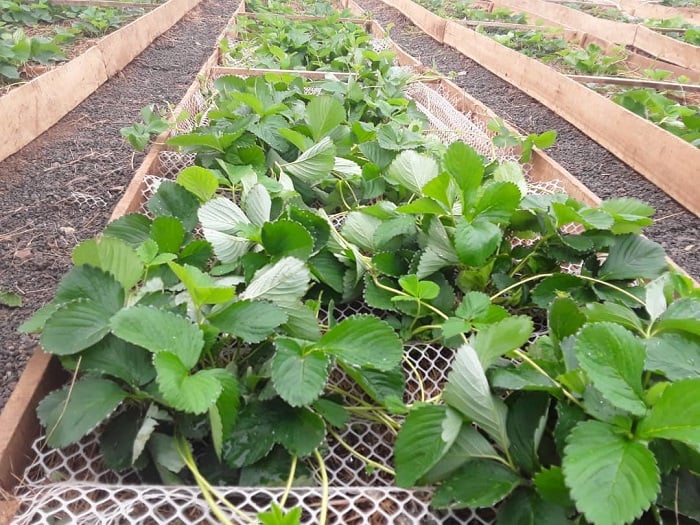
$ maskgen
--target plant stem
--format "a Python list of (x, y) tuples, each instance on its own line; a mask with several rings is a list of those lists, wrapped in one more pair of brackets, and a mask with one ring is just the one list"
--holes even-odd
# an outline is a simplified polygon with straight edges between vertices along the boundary
[(214, 500), (213, 496), (217, 499), (242, 520), (252, 525), (256, 525), (256, 521), (230, 503), (229, 501), (211, 486), (204, 476), (199, 472), (188, 443), (182, 436), (176, 438), (176, 446), (178, 453), (186, 465), (193, 475), (198, 485), (212, 512), (223, 525), (234, 525), (223, 513)]
[(563, 395), (572, 402), (581, 408), (584, 408), (580, 401), (557, 381), (553, 378), (542, 368), (524, 352), (517, 348), (514, 353), (518, 358), (526, 362), (541, 374), (545, 376), (550, 382), (562, 391)]
[(290, 467), (290, 470), (286, 486), (285, 485), (285, 490), (280, 500), (280, 507), (284, 507), (291, 489), (295, 475), (297, 463), (297, 455), (292, 455), (292, 463)]
[(372, 419), (385, 425), (395, 434), (398, 429), (400, 429), (400, 424), (393, 420), (385, 413), (383, 407), (377, 407), (370, 405), (361, 398), (343, 390), (333, 385), (328, 385), (328, 389), (331, 391), (353, 400), (366, 410), (373, 410), (375, 413), (375, 417), (367, 419)]
[(52, 428), (48, 432), (43, 446), (45, 446), (60, 423), (64, 416), (67, 410), (68, 406), (78, 375), (82, 359), (82, 354), (78, 359), (74, 372), (71, 378), (71, 380), (66, 397), (66, 399), (64, 403), (60, 414)]
[[(372, 278), (374, 283), (378, 288), (394, 293), (394, 294), (414, 299), (416, 298), (402, 291), (385, 285), (379, 282), (377, 276), (372, 273)], [(441, 311), (435, 307), (427, 303), (423, 303), (419, 299), (418, 304), (426, 307), (444, 320), (450, 319), (449, 317)]]
[(314, 455), (318, 463), (321, 475), (322, 483), (322, 498), (319, 522), (319, 525), (326, 525), (327, 521), (327, 516), (329, 496), (329, 485), (327, 472), (323, 458), (317, 449), (314, 450)]
[(355, 457), (361, 460), (370, 466), (393, 476), (395, 476), (395, 471), (392, 469), (370, 459), (359, 452), (341, 438), (338, 433), (331, 428), (329, 428), (328, 431), (336, 441)]
[(410, 360), (404, 353), (403, 358), (404, 363), (410, 368), (412, 373), (415, 377), (416, 381), (417, 381), (420, 393), (420, 402), (425, 402), (426, 394), (422, 378), (418, 369)]

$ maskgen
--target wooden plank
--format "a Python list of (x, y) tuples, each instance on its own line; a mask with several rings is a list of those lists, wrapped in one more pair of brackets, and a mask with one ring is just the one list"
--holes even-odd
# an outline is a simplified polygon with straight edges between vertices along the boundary
[(57, 359), (37, 348), (27, 365), (0, 416), (0, 489), (10, 492), (16, 486), (24, 471), (31, 461), (31, 447), (40, 431), (40, 425), (35, 413), (37, 403), (50, 392), (65, 382), (66, 376)]
[(392, 0), (386, 4), (398, 9), (403, 14), (411, 19), (413, 23), (440, 43), (443, 43), (446, 24), (446, 20), (414, 2), (407, 0)]
[(450, 22), (446, 26), (445, 42), (544, 104), (577, 127), (632, 167), (695, 214), (700, 214), (700, 185), (696, 184), (697, 168), (700, 164), (700, 150), (649, 122), (628, 111), (573, 80), (557, 73), (546, 65), (507, 48), (484, 36), (456, 23)]
[(661, 5), (647, 1), (633, 0), (618, 0), (624, 11), (634, 16), (641, 18), (648, 18), (663, 19), (674, 18), (680, 16), (689, 23), (700, 24), (700, 9), (691, 7), (674, 7)]
[(105, 37), (78, 57), (53, 69), (0, 97), (0, 134), (4, 140), (0, 142), (0, 161), (19, 150), (53, 125), (121, 69), (158, 36), (163, 33), (201, 0), (170, 0), (152, 11)]
[(94, 45), (84, 53), (67, 63), (53, 69), (0, 97), (0, 137), (0, 161), (19, 150), (39, 135), (51, 127), (108, 79), (100, 51)]
[(108, 7), (124, 9), (131, 8), (135, 8), (152, 9), (160, 5), (155, 3), (137, 2), (122, 2), (118, 0), (49, 0), (49, 4), (54, 5), (63, 5), (88, 7), (92, 6), (99, 7)]
[(689, 69), (700, 71), (700, 47), (693, 46), (670, 38), (655, 32), (643, 26), (601, 19), (562, 5), (554, 4), (541, 0), (494, 0), (495, 4), (507, 7), (517, 11), (526, 11), (536, 16), (540, 16), (556, 21), (561, 24), (622, 45), (635, 47), (653, 56)]
[(671, 90), (687, 92), (700, 92), (700, 85), (694, 84), (685, 84), (644, 79), (617, 77), (586, 75), (566, 75), (570, 78), (578, 82), (585, 83), (590, 83), (610, 85), (620, 85), (636, 87), (644, 87), (662, 90)]

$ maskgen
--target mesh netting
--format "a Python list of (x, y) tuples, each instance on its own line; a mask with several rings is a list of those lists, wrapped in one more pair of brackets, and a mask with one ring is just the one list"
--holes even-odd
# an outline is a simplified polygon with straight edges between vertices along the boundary
[[(198, 488), (193, 486), (158, 486), (137, 484), (139, 477), (137, 472), (115, 473), (106, 469), (100, 459), (98, 431), (78, 443), (60, 450), (45, 448), (43, 437), (34, 443), (33, 450), (37, 459), (27, 471), (18, 496), (22, 508), (13, 522), (18, 525), (34, 523), (54, 523), (64, 520), (76, 524), (91, 523), (205, 524), (216, 523)], [(392, 477), (378, 470), (368, 469), (364, 461), (348, 451), (349, 446), (365, 457), (382, 465), (392, 466), (395, 431), (385, 425), (355, 418), (349, 422), (340, 434), (329, 436), (324, 456), (329, 482), (328, 522), (342, 524), (354, 523), (385, 524), (467, 523), (482, 525), (493, 523), (493, 510), (437, 511), (429, 507), (430, 489), (406, 490), (391, 487)], [(404, 365), (407, 386), (405, 400), (410, 403), (431, 398), (441, 392), (454, 354), (453, 350), (421, 343), (406, 346)], [(281, 498), (283, 489), (274, 487), (216, 487), (217, 491), (241, 511), (253, 517)], [(318, 523), (322, 498), (322, 488), (315, 486), (293, 488), (286, 505), (302, 507), (304, 523)], [(362, 392), (341, 370), (334, 370), (330, 383), (356, 397), (364, 397)], [(334, 316), (341, 318), (367, 311), (367, 306), (357, 303), (334, 311)], [(319, 476), (313, 464), (308, 464), (318, 484)]]

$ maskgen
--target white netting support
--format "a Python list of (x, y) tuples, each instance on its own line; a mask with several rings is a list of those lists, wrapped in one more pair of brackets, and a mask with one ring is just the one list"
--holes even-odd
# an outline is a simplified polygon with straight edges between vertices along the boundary
[[(34, 444), (35, 462), (26, 472), (24, 483), (17, 495), (22, 508), (14, 524), (53, 523), (62, 520), (71, 523), (168, 524), (172, 523), (205, 524), (216, 523), (198, 488), (191, 486), (153, 486), (136, 484), (139, 478), (136, 472), (114, 473), (105, 469), (100, 459), (98, 434), (94, 432), (79, 443), (61, 450), (46, 449), (41, 438)], [(395, 431), (382, 424), (354, 418), (344, 427), (339, 440), (329, 435), (324, 453), (330, 488), (328, 523), (346, 524), (351, 523), (382, 524), (470, 523), (476, 525), (493, 524), (493, 510), (437, 511), (429, 507), (430, 489), (406, 490), (391, 487), (391, 477), (377, 470), (368, 470), (366, 463), (347, 451), (348, 445), (369, 459), (387, 466), (392, 466)], [(453, 350), (424, 343), (411, 343), (405, 349), (406, 402), (411, 403), (433, 397), (442, 391), (454, 354)], [(240, 510), (252, 516), (269, 508), (270, 503), (279, 500), (283, 490), (279, 488), (217, 487), (218, 491)], [(323, 489), (315, 486), (293, 488), (286, 506), (300, 506), (303, 511), (303, 523), (318, 523)], [(356, 397), (365, 397), (361, 390), (339, 369), (332, 374), (332, 384)], [(368, 311), (366, 306), (356, 303), (333, 311), (340, 318)], [(315, 471), (314, 478), (319, 485), (319, 475)]]

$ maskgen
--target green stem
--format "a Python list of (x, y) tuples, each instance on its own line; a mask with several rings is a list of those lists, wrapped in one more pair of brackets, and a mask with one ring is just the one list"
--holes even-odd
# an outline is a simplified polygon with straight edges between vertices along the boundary
[(328, 385), (329, 391), (337, 393), (354, 401), (366, 410), (375, 410), (375, 418), (371, 418), (367, 417), (367, 419), (374, 419), (388, 427), (394, 434), (400, 429), (400, 424), (389, 417), (385, 412), (383, 407), (376, 407), (369, 404), (363, 399), (333, 385)]
[(242, 520), (252, 525), (256, 525), (256, 521), (251, 518), (233, 505), (223, 496), (211, 486), (203, 475), (199, 471), (193, 457), (188, 442), (182, 437), (176, 437), (176, 446), (178, 453), (186, 465), (193, 475), (200, 489), (212, 512), (222, 525), (234, 525), (223, 513), (216, 503), (212, 495)]
[(327, 517), (329, 497), (329, 485), (327, 472), (323, 458), (317, 449), (314, 450), (314, 455), (318, 463), (321, 475), (322, 483), (322, 498), (319, 522), (319, 525), (327, 525)]
[(548, 237), (541, 237), (532, 247), (532, 249), (516, 266), (510, 273), (510, 277), (512, 277), (518, 273), (532, 256), (536, 253), (538, 248), (544, 241), (548, 239)]
[(280, 500), (280, 507), (284, 507), (285, 505), (293, 483), (295, 475), (297, 463), (297, 456), (293, 454), (292, 459), (292, 463), (290, 467), (290, 470), (287, 482), (285, 488), (285, 490)]
[(517, 348), (514, 353), (518, 358), (526, 362), (538, 372), (544, 376), (555, 386), (562, 391), (563, 395), (572, 402), (581, 408), (584, 408), (580, 401), (576, 397), (563, 387), (564, 386), (553, 378), (542, 368), (524, 352)]
[(424, 325), (420, 327), (419, 327), (412, 332), (411, 335), (413, 336), (420, 333), (433, 329), (442, 329), (442, 325)]
[[(385, 285), (378, 281), (378, 279), (376, 275), (372, 273), (372, 278), (374, 283), (378, 288), (394, 293), (394, 294), (414, 299), (416, 298), (402, 291)], [(435, 307), (429, 304), (418, 301), (418, 303), (426, 307), (437, 315), (444, 320), (450, 319), (449, 317), (441, 311)]]
[(419, 387), (420, 395), (420, 402), (425, 402), (426, 394), (422, 378), (419, 371), (415, 365), (408, 358), (404, 353), (403, 358), (404, 363), (410, 368), (413, 375), (414, 375)]
[(395, 476), (395, 471), (392, 469), (372, 460), (359, 452), (341, 438), (338, 433), (331, 428), (327, 429), (334, 439), (349, 452), (354, 456), (367, 464), (367, 465), (391, 475), (391, 476)]

